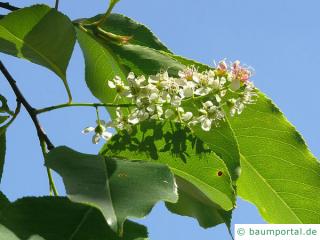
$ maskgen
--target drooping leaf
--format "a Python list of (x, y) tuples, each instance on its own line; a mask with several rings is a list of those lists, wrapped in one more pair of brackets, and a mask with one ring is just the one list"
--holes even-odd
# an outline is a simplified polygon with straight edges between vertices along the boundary
[(238, 189), (240, 196), (256, 205), (264, 219), (271, 223), (320, 223), (320, 166), (319, 162), (312, 154), (307, 147), (302, 137), (296, 130), (287, 120), (276, 106), (266, 97), (260, 93), (257, 102), (249, 107), (238, 117), (230, 119), (231, 125), (234, 131), (240, 146), (241, 156), (242, 175), (238, 183)]
[(75, 35), (72, 22), (64, 15), (56, 10), (44, 5), (35, 5), (30, 7), (21, 9), (13, 12), (9, 14), (0, 20), (0, 51), (7, 54), (28, 60), (32, 62), (43, 66), (53, 71), (62, 79), (71, 99), (71, 94), (67, 82), (66, 71), (73, 49), (75, 42)]
[(205, 196), (199, 189), (189, 182), (180, 177), (176, 176), (176, 180), (178, 185), (178, 189), (179, 199), (177, 203), (166, 203), (167, 208), (172, 212), (184, 216), (188, 216), (196, 218), (201, 226), (205, 228), (213, 227), (224, 222), (230, 230), (231, 223), (231, 219), (232, 211), (226, 211), (224, 210)]
[(66, 147), (58, 147), (51, 151), (46, 158), (46, 165), (50, 168), (58, 172), (63, 178), (68, 196), (72, 201), (84, 203), (94, 206), (100, 209), (108, 223), (113, 230), (121, 232), (122, 226), (127, 217), (134, 217), (141, 218), (148, 214), (155, 203), (161, 200), (172, 202), (177, 201), (177, 197), (175, 181), (172, 174), (168, 168), (163, 164), (138, 161), (129, 161), (112, 158), (105, 158), (100, 155), (93, 155), (83, 154), (72, 150)]
[[(228, 170), (222, 160), (213, 152), (199, 139), (194, 136), (188, 129), (176, 124), (164, 123), (152, 121), (145, 121), (138, 126), (134, 133), (130, 134), (125, 132), (116, 134), (103, 148), (100, 152), (108, 156), (116, 156), (130, 159), (133, 155), (137, 159), (147, 159), (151, 161), (164, 163), (168, 165), (175, 175), (194, 185), (197, 189), (201, 193), (221, 208), (225, 210), (232, 210), (235, 204), (235, 195)], [(178, 188), (184, 188), (178, 184)]]
[(66, 198), (59, 198), (45, 197), (37, 198), (31, 197), (20, 199), (11, 204), (0, 192), (0, 239), (11, 240), (29, 240), (33, 239), (50, 240), (68, 240), (72, 239), (83, 240), (139, 240), (147, 238), (147, 231), (145, 227), (130, 221), (125, 222), (124, 227), (123, 238), (113, 232), (98, 209), (89, 206), (71, 202)]

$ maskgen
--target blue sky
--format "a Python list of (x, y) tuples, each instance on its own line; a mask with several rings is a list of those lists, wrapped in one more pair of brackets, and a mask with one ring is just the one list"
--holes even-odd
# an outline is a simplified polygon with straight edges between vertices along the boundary
[[(320, 113), (318, 93), (320, 88), (320, 47), (319, 14), (320, 2), (316, 0), (303, 1), (275, 0), (262, 1), (248, 0), (152, 0), (122, 0), (115, 10), (139, 21), (149, 26), (171, 50), (178, 54), (209, 64), (221, 59), (238, 60), (255, 68), (254, 82), (264, 92), (271, 97), (289, 119), (303, 135), (311, 150), (316, 156), (320, 157), (320, 140), (319, 119)], [(48, 184), (34, 127), (24, 110), (8, 131), (8, 146), (4, 176), (0, 188), (12, 201), (23, 196), (48, 194)], [(22, 60), (0, 54), (0, 57), (14, 76), (25, 95), (36, 108), (66, 102), (63, 86), (57, 76), (43, 68)], [(50, 113), (41, 116), (42, 125), (56, 145), (66, 145), (85, 152), (96, 153), (101, 146), (92, 146), (90, 137), (80, 135), (81, 130), (88, 125), (95, 124), (95, 109), (75, 108)], [(145, 220), (140, 221), (148, 226), (152, 240), (168, 239), (189, 240), (230, 239), (224, 226), (202, 230), (193, 219), (170, 214), (160, 203)], [(82, 55), (77, 45), (68, 70), (68, 77), (75, 101), (92, 102), (97, 101), (86, 88), (84, 81), (84, 65)], [(89, 17), (106, 10), (107, 1), (101, 0), (80, 1), (76, 0), (61, 0), (60, 9), (72, 19)], [(239, 199), (233, 218), (233, 223), (259, 223), (263, 222), (254, 206)], [(14, 96), (1, 75), (0, 84), (1, 93), (8, 97), (10, 104), (14, 106)], [(54, 0), (35, 1), (27, 0), (22, 1), (17, 0), (9, 2), (21, 7), (39, 3), (54, 4)], [(64, 192), (60, 177), (55, 176), (60, 192)]]

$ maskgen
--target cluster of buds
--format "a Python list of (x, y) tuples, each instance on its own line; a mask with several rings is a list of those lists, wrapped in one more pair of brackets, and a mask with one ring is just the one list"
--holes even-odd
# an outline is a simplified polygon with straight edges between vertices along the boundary
[[(188, 67), (178, 73), (178, 77), (169, 76), (168, 72), (164, 71), (146, 78), (145, 76), (135, 76), (132, 72), (127, 76), (126, 83), (121, 78), (117, 76), (112, 80), (108, 81), (108, 86), (116, 91), (119, 98), (125, 98), (135, 106), (129, 109), (129, 114), (124, 114), (119, 107), (116, 110), (116, 116), (115, 120), (107, 125), (120, 130), (132, 131), (132, 126), (148, 119), (152, 119), (162, 121), (167, 119), (173, 121), (192, 127), (199, 124), (204, 131), (210, 131), (211, 128), (218, 125), (220, 121), (224, 121), (228, 111), (231, 116), (241, 113), (245, 107), (245, 105), (254, 103), (257, 95), (253, 83), (249, 80), (253, 73), (250, 69), (241, 65), (239, 61), (228, 64), (224, 61), (220, 61), (214, 69), (204, 71), (200, 71), (194, 66)], [(183, 103), (191, 99), (200, 103), (201, 107), (188, 111), (185, 109), (191, 109)], [(107, 135), (103, 132), (98, 134), (102, 136)]]

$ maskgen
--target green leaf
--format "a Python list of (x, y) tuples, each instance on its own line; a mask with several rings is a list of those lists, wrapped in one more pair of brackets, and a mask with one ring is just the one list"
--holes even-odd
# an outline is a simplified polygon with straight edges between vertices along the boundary
[[(257, 206), (263, 218), (270, 223), (320, 223), (320, 207), (319, 203), (320, 197), (320, 168), (319, 161), (315, 158), (307, 147), (302, 137), (283, 115), (277, 107), (266, 97), (260, 91), (257, 103), (247, 107), (242, 114), (233, 118), (229, 117), (229, 122), (239, 144), (241, 160), (241, 176), (237, 184), (238, 194), (243, 198), (251, 202)], [(178, 57), (183, 59), (183, 64), (187, 64), (190, 60), (180, 57)]]
[[(209, 146), (225, 163), (228, 168), (230, 174), (234, 185), (236, 184), (236, 180), (239, 178), (240, 172), (240, 158), (238, 144), (235, 138), (234, 133), (228, 121), (224, 121), (219, 123), (219, 125), (213, 128), (207, 132), (202, 130), (201, 126), (197, 126), (191, 127), (195, 135)], [(190, 99), (183, 102), (182, 105), (185, 111), (189, 111), (196, 115), (198, 114), (198, 109), (202, 108), (202, 101), (198, 98), (196, 99)]]
[(174, 54), (169, 52), (161, 51), (161, 53), (165, 54), (170, 57), (174, 59), (182, 64), (186, 66), (196, 66), (199, 72), (200, 71), (205, 71), (213, 68), (209, 67), (211, 66), (206, 65), (191, 59), (188, 59), (184, 57), (177, 55)]
[(128, 161), (111, 158), (105, 158), (100, 155), (89, 155), (76, 152), (66, 147), (59, 147), (52, 150), (48, 155), (46, 159), (46, 165), (50, 168), (58, 172), (63, 178), (68, 196), (72, 201), (84, 203), (94, 206), (100, 209), (108, 223), (113, 230), (121, 232), (123, 223), (127, 217), (135, 217), (139, 218), (143, 217), (149, 213), (153, 205), (158, 201), (163, 200), (171, 202), (177, 201), (176, 187), (174, 178), (167, 166), (161, 164), (137, 161)]
[(20, 199), (13, 203), (9, 202), (1, 192), (0, 194), (0, 239), (13, 240), (37, 239), (46, 240), (68, 240), (72, 239), (83, 240), (137, 240), (146, 239), (147, 235), (147, 231), (145, 227), (130, 221), (126, 221), (124, 225), (124, 230), (123, 237), (117, 236), (109, 227), (99, 210), (89, 206), (71, 202), (66, 198), (59, 198), (45, 197), (37, 198), (31, 197)]
[[(230, 174), (235, 185), (236, 180), (239, 178), (240, 172), (240, 158), (238, 145), (233, 132), (228, 121), (220, 123), (217, 127), (213, 128), (208, 132), (202, 131), (201, 127), (197, 126), (193, 127), (194, 134), (204, 142), (208, 144), (213, 151), (221, 158), (223, 159), (228, 168)], [(210, 67), (195, 61), (191, 60), (169, 53), (164, 53), (174, 59), (179, 61), (186, 66), (196, 66), (199, 71), (204, 71), (210, 69)], [(187, 111), (191, 111), (194, 115), (198, 114), (198, 109), (202, 107), (201, 97), (199, 98), (191, 99), (183, 101), (182, 106)]]
[[(135, 21), (123, 15), (112, 13), (102, 25), (102, 29), (108, 32), (118, 35), (131, 37), (130, 42), (131, 44), (143, 46), (166, 52), (170, 52), (167, 47), (163, 45), (157, 37), (146, 27), (142, 24)], [(83, 22), (85, 23), (90, 23), (95, 22), (100, 19), (103, 15), (98, 15)]]
[[(93, 37), (87, 33), (86, 33), (81, 30), (77, 29), (77, 36), (78, 40), (83, 52), (85, 60), (85, 77), (87, 85), (94, 96), (98, 98), (101, 102), (106, 103), (114, 102), (116, 98), (116, 93), (114, 89), (110, 89), (107, 83), (108, 81), (113, 79), (116, 75), (122, 78), (122, 79), (126, 79), (127, 73), (119, 64), (117, 58), (115, 57), (110, 49), (103, 45)], [(112, 113), (114, 111), (111, 109), (108, 110)]]
[(6, 146), (6, 136), (5, 131), (2, 133), (0, 133), (0, 184), (1, 182), (3, 171), (4, 164), (5, 160)]
[(146, 159), (166, 164), (168, 165), (175, 175), (194, 185), (199, 191), (211, 201), (217, 204), (221, 208), (225, 210), (232, 210), (235, 204), (235, 195), (227, 168), (222, 160), (208, 148), (203, 143), (201, 140), (192, 135), (188, 129), (183, 127), (178, 124), (172, 124), (169, 122), (164, 123), (152, 121), (147, 121), (140, 124), (133, 134), (128, 134), (124, 132), (116, 135), (102, 148), (101, 153), (107, 156), (116, 156), (130, 159), (132, 156), (142, 160)]
[[(87, 33), (78, 27), (77, 32), (78, 40), (84, 54), (86, 69), (86, 82), (92, 94), (102, 102), (107, 103), (114, 102), (116, 95), (114, 89), (110, 89), (107, 82), (117, 76), (121, 77), (125, 81), (127, 76), (130, 71), (140, 74), (148, 75), (157, 73), (161, 70), (167, 70), (172, 74), (177, 74), (180, 69), (184, 68), (184, 66), (166, 55), (154, 49), (144, 46), (144, 45), (152, 43), (152, 46), (159, 44), (154, 40), (149, 40), (155, 37), (148, 32), (144, 35), (145, 30), (141, 31), (137, 31), (136, 40), (134, 35), (130, 44), (120, 45), (95, 34), (89, 29)], [(120, 32), (127, 33), (128, 36), (134, 31), (127, 27), (123, 27), (123, 23), (118, 30), (119, 31), (113, 30), (117, 28), (109, 29), (115, 32)], [(108, 108), (109, 112), (113, 115), (115, 110)], [(116, 14), (111, 18), (117, 18)], [(124, 103), (122, 100), (117, 103)], [(144, 40), (142, 36), (146, 36)], [(125, 18), (123, 22), (127, 21)]]
[(183, 216), (187, 216), (196, 218), (201, 226), (205, 228), (213, 227), (219, 224), (225, 223), (230, 231), (231, 224), (231, 217), (232, 211), (226, 211), (224, 210), (205, 196), (199, 189), (189, 182), (180, 177), (176, 176), (176, 180), (178, 185), (178, 189), (179, 199), (177, 203), (166, 203), (167, 208), (172, 212)]
[(238, 117), (230, 119), (231, 125), (234, 131), (240, 146), (242, 173), (238, 183), (238, 189), (240, 196), (256, 205), (264, 219), (271, 223), (320, 223), (320, 166), (319, 162), (312, 154), (307, 147), (302, 137), (296, 130), (287, 120), (276, 106), (266, 97), (260, 93), (257, 103), (250, 106)]
[(30, 7), (21, 9), (13, 12), (9, 14), (0, 20), (0, 51), (7, 54), (28, 60), (32, 62), (43, 66), (53, 71), (62, 79), (68, 93), (70, 100), (71, 98), (71, 94), (67, 82), (66, 71), (73, 49), (75, 42), (75, 35), (72, 22), (64, 15), (56, 10), (44, 5), (35, 5)]

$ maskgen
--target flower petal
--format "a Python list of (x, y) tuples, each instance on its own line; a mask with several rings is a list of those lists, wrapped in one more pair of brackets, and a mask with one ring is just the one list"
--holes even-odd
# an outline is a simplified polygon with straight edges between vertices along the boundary
[(98, 144), (100, 140), (101, 136), (100, 134), (94, 134), (94, 136), (92, 138), (92, 143), (94, 144)]
[(95, 128), (93, 127), (87, 127), (81, 132), (84, 134), (86, 134), (95, 130)]
[(106, 141), (110, 140), (112, 138), (113, 134), (109, 132), (106, 131), (102, 133), (101, 137)]

